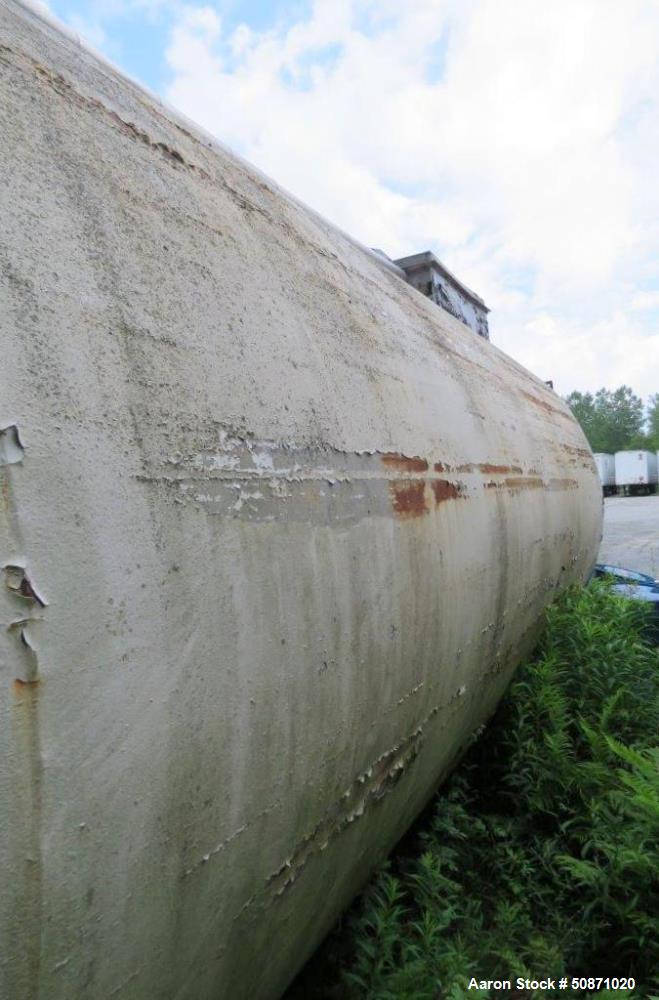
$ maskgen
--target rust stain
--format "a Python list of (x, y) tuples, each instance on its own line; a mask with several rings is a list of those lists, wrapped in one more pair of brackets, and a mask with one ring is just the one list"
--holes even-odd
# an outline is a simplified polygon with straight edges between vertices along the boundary
[(524, 476), (506, 477), (503, 485), (510, 489), (542, 489), (544, 485), (542, 478), (538, 477)]
[(486, 474), (511, 474), (509, 473), (521, 474), (522, 470), (520, 466), (509, 466), (483, 463), (478, 465), (478, 470)]
[(556, 491), (577, 488), (578, 484), (577, 480), (569, 478), (553, 478), (546, 482), (539, 475), (533, 476), (520, 476), (508, 477), (502, 481), (496, 481), (492, 480), (483, 484), (485, 489), (505, 489), (517, 491), (521, 490), (544, 489), (550, 491)]
[(537, 396), (524, 390), (520, 390), (521, 395), (538, 408), (543, 410), (548, 413), (554, 413), (570, 421), (574, 419), (562, 410)]
[(556, 490), (573, 489), (578, 487), (578, 483), (577, 480), (569, 478), (553, 478), (549, 480), (548, 488), (551, 490)]
[(451, 471), (451, 467), (440, 462), (436, 462), (433, 467), (436, 472), (442, 472)]
[(2, 45), (0, 50), (11, 55), (17, 55), (19, 60), (28, 63), (36, 74), (60, 96), (77, 107), (84, 110), (98, 112), (115, 125), (124, 135), (143, 144), (161, 155), (172, 164), (182, 166), (210, 181), (210, 176), (203, 168), (186, 160), (179, 151), (161, 141), (154, 140), (134, 123), (123, 119), (114, 111), (97, 99), (80, 93), (64, 76), (51, 70), (24, 53), (15, 53), (10, 47)]
[(512, 476), (500, 481), (491, 480), (482, 484), (485, 489), (508, 489), (512, 490), (533, 489), (541, 489), (545, 486), (542, 478), (529, 476)]
[(428, 471), (429, 465), (426, 459), (416, 456), (410, 457), (396, 453), (387, 453), (382, 456), (382, 463), (403, 472), (417, 473)]
[(1, 486), (2, 506), (6, 511), (10, 511), (11, 504), (10, 487), (8, 475), (1, 475)]
[(459, 485), (444, 479), (438, 479), (431, 482), (431, 486), (435, 499), (436, 505), (448, 500), (463, 497)]
[(32, 680), (24, 680), (16, 677), (13, 682), (14, 690), (16, 694), (25, 694), (34, 691), (35, 693), (40, 684), (40, 679), (36, 678)]
[(566, 453), (577, 456), (585, 458), (592, 459), (592, 455), (590, 450), (566, 444), (559, 445)]
[(522, 468), (516, 465), (511, 466), (507, 465), (496, 464), (485, 462), (487, 463), (467, 463), (460, 465), (455, 468), (456, 472), (464, 472), (469, 473), (477, 471), (489, 475), (522, 474)]
[(427, 513), (428, 509), (425, 499), (425, 480), (401, 480), (390, 483), (394, 512), (401, 517), (418, 517)]

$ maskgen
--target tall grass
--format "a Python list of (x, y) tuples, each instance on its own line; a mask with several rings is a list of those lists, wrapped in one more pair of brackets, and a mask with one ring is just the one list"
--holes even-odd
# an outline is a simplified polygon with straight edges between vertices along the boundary
[[(604, 583), (568, 590), (547, 612), (547, 628), (535, 659), (520, 670), (492, 723), (439, 795), (408, 847), (378, 875), (340, 930), (327, 942), (321, 959), (307, 971), (308, 996), (357, 1000), (471, 1000), (475, 997), (554, 995), (467, 990), (468, 980), (534, 978), (549, 976), (634, 976), (634, 992), (599, 992), (597, 996), (648, 998), (659, 991), (659, 795), (659, 654), (642, 639), (645, 614), (642, 604), (616, 597)], [(583, 999), (590, 994), (568, 989), (555, 995)]]

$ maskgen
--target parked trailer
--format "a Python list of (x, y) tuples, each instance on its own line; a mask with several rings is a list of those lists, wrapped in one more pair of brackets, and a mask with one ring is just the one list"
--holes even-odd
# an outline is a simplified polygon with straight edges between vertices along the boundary
[(604, 495), (609, 495), (615, 492), (615, 460), (614, 455), (606, 453), (594, 453), (593, 456), (602, 487)]
[(652, 452), (641, 450), (615, 452), (615, 473), (616, 485), (619, 492), (632, 495), (654, 492), (657, 482), (657, 456)]
[(0, 0), (1, 216), (0, 571), (0, 865), (0, 995), (23, 1000), (119, 997), (123, 1000), (254, 1000), (277, 997), (413, 819), (497, 704), (515, 667), (536, 642), (544, 608), (563, 586), (588, 576), (601, 534), (601, 491), (590, 449), (566, 405), (522, 367), (410, 287), (390, 267), (95, 56), (41, 15), (10, 0)]

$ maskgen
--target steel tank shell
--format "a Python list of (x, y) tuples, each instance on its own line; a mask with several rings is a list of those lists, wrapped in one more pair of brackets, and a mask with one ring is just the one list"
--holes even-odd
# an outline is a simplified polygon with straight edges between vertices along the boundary
[(534, 376), (410, 288), (393, 270), (37, 14), (11, 0), (0, 0), (1, 213), (0, 534), (2, 623), (0, 721), (2, 997), (206, 1000), (276, 997), (420, 809), (498, 701), (517, 663), (534, 645), (543, 609), (561, 587), (585, 577), (595, 559), (601, 528), (601, 490), (590, 451), (567, 407)]

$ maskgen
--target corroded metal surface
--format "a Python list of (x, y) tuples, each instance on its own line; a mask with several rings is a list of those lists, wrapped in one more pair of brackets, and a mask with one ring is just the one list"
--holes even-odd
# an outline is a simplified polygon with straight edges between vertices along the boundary
[(540, 381), (419, 295), (369, 253), (68, 38), (10, 0), (0, 0), (1, 234), (0, 508), (2, 653), (0, 683), (2, 997), (230, 1000), (276, 997), (371, 871), (410, 823), (502, 693), (515, 665), (532, 647), (543, 608), (559, 588), (589, 571), (600, 537), (601, 493), (591, 454), (569, 411)]

